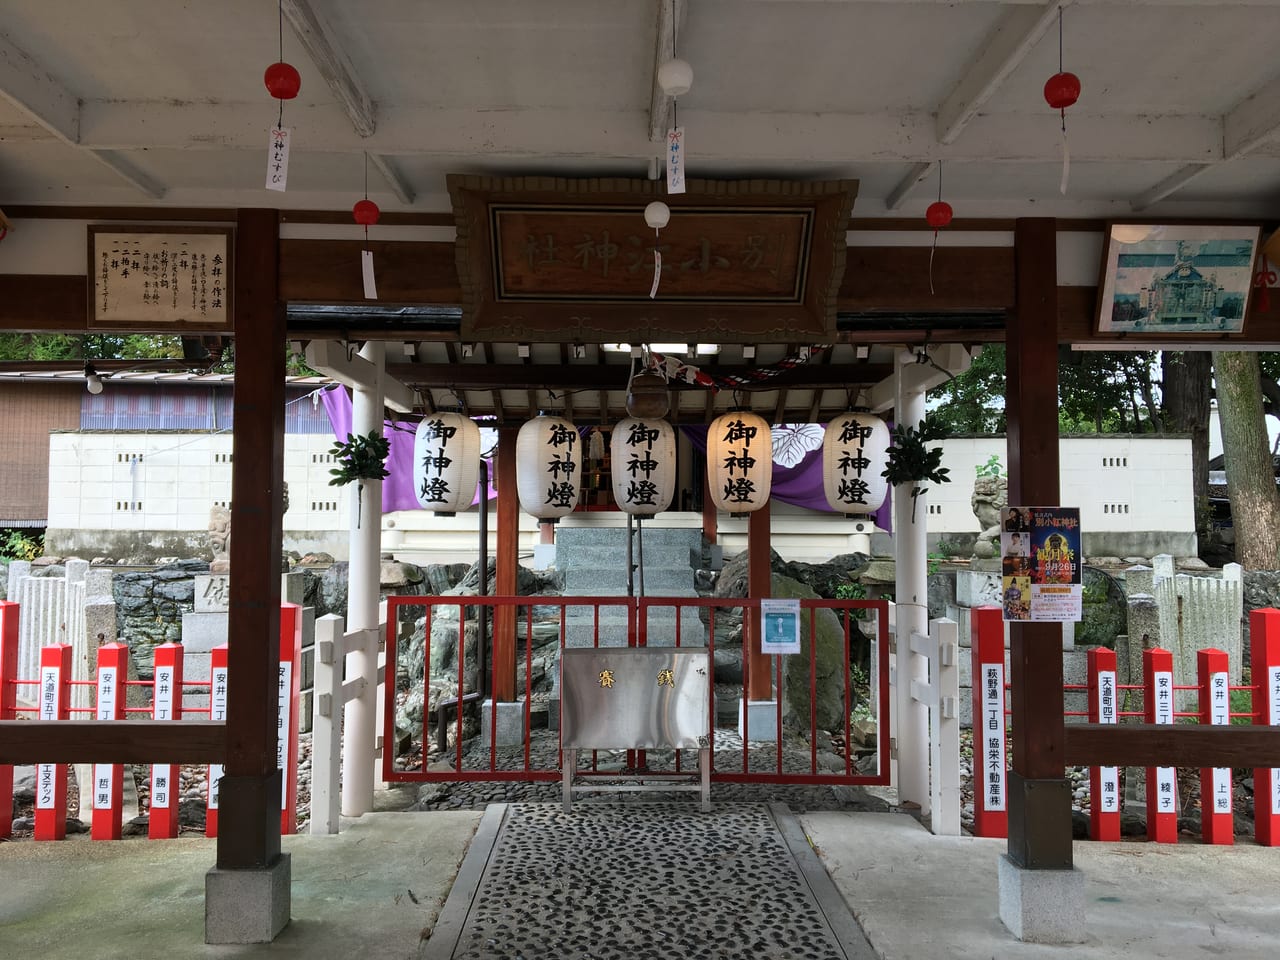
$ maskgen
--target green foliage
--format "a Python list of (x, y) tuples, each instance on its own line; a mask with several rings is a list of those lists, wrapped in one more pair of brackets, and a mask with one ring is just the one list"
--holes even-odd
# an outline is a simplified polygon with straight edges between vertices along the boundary
[[(1059, 427), (1064, 433), (1149, 432), (1159, 429), (1158, 381), (1152, 377), (1158, 354), (1151, 352), (1094, 352), (1066, 353), (1059, 365)], [(931, 392), (931, 398), (940, 402), (930, 414), (953, 433), (984, 434), (1004, 433), (1007, 426), (1004, 399), (1006, 388), (1006, 351), (1002, 345), (990, 345), (974, 360), (969, 369)], [(1275, 371), (1280, 375), (1280, 360)]]
[(119, 335), (104, 334), (86, 335), (8, 333), (0, 335), (0, 360), (72, 360), (113, 358), (118, 359), (162, 359), (182, 357), (180, 337), (139, 334)]
[(1252, 723), (1251, 715), (1253, 709), (1251, 689), (1234, 689), (1229, 691), (1229, 698), (1231, 718), (1230, 722), (1234, 724), (1247, 725)]
[(887, 464), (881, 475), (894, 485), (911, 484), (912, 510), (913, 519), (918, 496), (929, 488), (922, 485), (926, 482), (939, 483), (950, 482), (949, 469), (942, 466), (942, 447), (936, 443), (948, 435), (947, 428), (931, 416), (922, 421), (918, 430), (914, 426), (897, 424), (892, 431), (892, 444), (888, 452)]
[(333, 478), (328, 485), (343, 486), (361, 480), (372, 480), (381, 479), (389, 475), (384, 462), (389, 453), (389, 442), (376, 430), (366, 435), (348, 434), (347, 441), (336, 441), (330, 452), (341, 465), (329, 471)]
[(978, 478), (991, 477), (1000, 478), (1007, 477), (1007, 473), (998, 454), (992, 454), (985, 463), (981, 464), (975, 466), (975, 473)]
[(952, 434), (1000, 434), (1006, 430), (1006, 418), (1004, 406), (1006, 353), (1003, 345), (995, 344), (985, 347), (972, 362), (968, 370), (930, 392), (931, 401), (941, 402), (929, 415)]
[(835, 599), (846, 600), (859, 600), (866, 599), (867, 595), (866, 586), (859, 582), (843, 582), (835, 585), (833, 593)]
[(28, 530), (12, 528), (0, 532), (0, 558), (10, 560), (32, 561), (43, 554), (43, 534), (31, 535)]

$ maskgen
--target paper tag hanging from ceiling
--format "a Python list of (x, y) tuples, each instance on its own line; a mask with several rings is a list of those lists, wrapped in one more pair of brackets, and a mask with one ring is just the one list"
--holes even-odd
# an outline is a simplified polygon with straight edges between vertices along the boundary
[(266, 180), (266, 189), (281, 192), (286, 192), (290, 147), (291, 130), (287, 128), (273, 127), (270, 134)]
[(440, 514), (450, 515), (468, 508), (475, 498), (479, 475), (480, 449), (480, 428), (469, 418), (457, 413), (440, 413), (428, 417), (419, 423), (415, 434), (413, 456), (413, 473), (416, 498), (422, 507)]
[(362, 250), (362, 274), (364, 297), (371, 300), (377, 300), (377, 294), (372, 250)]
[(866, 515), (875, 513), (884, 503), (888, 490), (888, 481), (881, 475), (887, 461), (890, 438), (888, 427), (880, 418), (868, 413), (847, 412), (832, 419), (825, 431), (823, 442), (823, 480), (826, 499), (833, 510), (848, 515)]
[(518, 499), (524, 511), (542, 520), (553, 521), (572, 512), (578, 504), (581, 482), (582, 444), (576, 427), (569, 421), (559, 416), (541, 416), (524, 424), (518, 432), (516, 454)]
[(644, 517), (650, 517), (669, 508), (674, 494), (676, 458), (675, 434), (672, 426), (665, 420), (628, 417), (619, 422), (612, 430), (610, 442), (613, 496), (619, 508), (627, 513)]
[(686, 166), (685, 135), (685, 128), (681, 126), (669, 130), (667, 135), (666, 166), (667, 194), (682, 194), (686, 192), (685, 172)]

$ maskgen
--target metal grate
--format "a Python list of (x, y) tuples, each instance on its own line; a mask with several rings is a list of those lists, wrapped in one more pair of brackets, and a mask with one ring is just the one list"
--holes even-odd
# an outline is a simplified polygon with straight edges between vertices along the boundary
[(759, 803), (722, 807), (709, 814), (696, 813), (683, 803), (617, 803), (585, 801), (569, 816), (550, 804), (516, 804), (509, 809), (452, 956), (458, 960), (565, 958), (684, 960), (688, 958), (751, 958), (755, 960), (843, 960), (846, 956), (768, 809)]

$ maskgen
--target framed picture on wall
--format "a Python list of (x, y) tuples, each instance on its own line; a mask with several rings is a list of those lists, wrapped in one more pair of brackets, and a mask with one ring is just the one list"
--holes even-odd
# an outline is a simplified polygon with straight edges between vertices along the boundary
[(1097, 328), (1098, 333), (1178, 334), (1183, 333), (1241, 333), (1247, 313), (1261, 226), (1114, 224), (1108, 225), (1099, 290)]
[(231, 227), (152, 225), (88, 225), (88, 326), (95, 329), (144, 330), (163, 332), (230, 332), (232, 323), (233, 267), (233, 233)]

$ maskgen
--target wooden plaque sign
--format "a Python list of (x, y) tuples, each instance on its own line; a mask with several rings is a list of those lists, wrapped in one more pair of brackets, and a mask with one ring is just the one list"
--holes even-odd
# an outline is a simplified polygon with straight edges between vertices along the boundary
[[(816, 183), (690, 181), (687, 194), (668, 197), (661, 183), (639, 180), (502, 179), (450, 176), (449, 185), (458, 230), (456, 255), (463, 302), (462, 337), (482, 339), (569, 341), (824, 339), (834, 335), (836, 294), (843, 276), (846, 231), (857, 184), (852, 181)], [(670, 223), (657, 233), (645, 224), (644, 207), (655, 199), (671, 207)], [(655, 250), (661, 259), (655, 287)]]
[(88, 266), (89, 282), (88, 327), (102, 329), (142, 329), (160, 331), (230, 331), (232, 320), (232, 228), (186, 227), (93, 226), (88, 227)]

